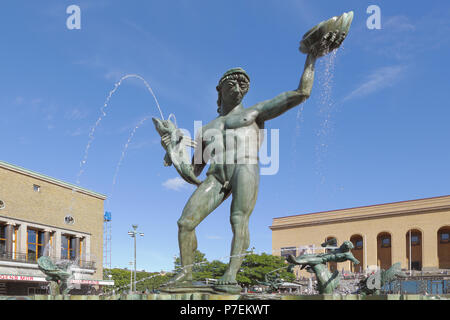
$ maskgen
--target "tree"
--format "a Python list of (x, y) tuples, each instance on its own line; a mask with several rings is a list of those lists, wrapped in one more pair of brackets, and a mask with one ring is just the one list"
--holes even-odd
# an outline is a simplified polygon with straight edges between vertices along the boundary
[[(296, 279), (293, 273), (287, 270), (288, 265), (283, 257), (275, 256), (263, 253), (264, 254), (255, 254), (251, 252), (247, 252), (245, 256), (240, 270), (237, 275), (236, 281), (243, 286), (249, 286), (258, 284), (258, 281), (265, 281), (265, 275), (276, 270), (285, 281), (292, 281)], [(215, 279), (219, 279), (224, 273), (227, 267), (227, 264), (217, 260), (210, 262), (204, 257), (206, 255), (196, 249), (193, 271), (193, 276), (194, 280), (205, 280), (206, 278)], [(178, 273), (181, 269), (181, 262), (178, 256), (175, 260), (175, 269)]]
[[(214, 260), (210, 262), (205, 258), (205, 254), (196, 249), (194, 258), (193, 275), (193, 279), (197, 281), (207, 279), (217, 279), (225, 272), (226, 268), (226, 264), (218, 260)], [(181, 265), (181, 261), (178, 256), (175, 260), (175, 271), (180, 272), (182, 268)]]
[[(141, 292), (144, 291), (150, 291), (156, 290), (163, 284), (169, 281), (173, 277), (173, 273), (167, 273), (163, 275), (157, 272), (153, 272), (138, 271), (136, 274), (137, 283), (136, 286), (136, 290)], [(104, 274), (106, 275), (110, 274), (112, 276), (110, 280), (114, 280), (114, 286), (112, 287), (104, 288), (106, 292), (114, 290), (118, 293), (130, 291), (130, 285), (131, 273), (134, 270), (115, 268), (113, 269), (104, 269)]]
[(250, 252), (245, 256), (240, 270), (237, 276), (237, 282), (243, 286), (249, 286), (253, 285), (258, 284), (258, 281), (265, 281), (265, 275), (273, 272), (277, 272), (284, 281), (295, 281), (295, 275), (291, 272), (287, 270), (288, 265), (283, 257), (270, 255), (265, 253), (260, 254), (256, 254)]
[(141, 292), (146, 291), (152, 292), (154, 290), (158, 290), (160, 286), (168, 282), (173, 277), (172, 273), (163, 274), (156, 272), (151, 273), (147, 272), (137, 272), (136, 278), (137, 277), (138, 282), (136, 286), (136, 290)]
[[(204, 269), (203, 264), (209, 263), (205, 256), (205, 254), (196, 249), (195, 253), (194, 260), (193, 273), (197, 272), (201, 272)], [(180, 257), (176, 257), (174, 264), (175, 272), (179, 272), (182, 270), (181, 261)]]

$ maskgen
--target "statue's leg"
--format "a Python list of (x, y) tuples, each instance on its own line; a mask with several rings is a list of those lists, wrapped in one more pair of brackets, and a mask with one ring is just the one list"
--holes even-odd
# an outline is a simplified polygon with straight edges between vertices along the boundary
[(195, 191), (190, 198), (183, 210), (182, 215), (178, 221), (178, 237), (181, 262), (182, 266), (189, 266), (184, 269), (184, 275), (179, 280), (183, 280), (192, 281), (192, 264), (194, 263), (195, 251), (197, 248), (197, 239), (195, 233), (195, 229), (199, 223), (215, 209), (220, 205), (220, 204), (227, 196), (222, 189), (222, 185), (213, 175), (209, 175), (199, 187)]
[(244, 254), (250, 245), (250, 239), (248, 225), (250, 216), (254, 208), (257, 197), (259, 182), (259, 169), (257, 165), (240, 165), (233, 176), (232, 181), (232, 198), (230, 221), (232, 226), (233, 236), (230, 261), (227, 270), (218, 282), (219, 285), (224, 284), (236, 284), (236, 275), (239, 270), (244, 258)]

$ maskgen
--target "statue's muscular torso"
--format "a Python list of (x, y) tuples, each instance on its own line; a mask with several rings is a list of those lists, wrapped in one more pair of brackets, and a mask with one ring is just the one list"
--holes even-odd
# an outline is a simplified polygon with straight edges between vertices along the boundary
[(252, 108), (243, 109), (242, 105), (239, 105), (226, 115), (218, 117), (202, 128), (202, 136), (198, 138), (202, 141), (203, 162), (210, 160), (210, 167), (206, 175), (212, 175), (223, 184), (230, 181), (237, 167), (250, 165), (254, 166), (258, 166), (258, 152), (264, 137), (259, 130), (264, 128), (264, 123), (257, 120), (258, 112)]

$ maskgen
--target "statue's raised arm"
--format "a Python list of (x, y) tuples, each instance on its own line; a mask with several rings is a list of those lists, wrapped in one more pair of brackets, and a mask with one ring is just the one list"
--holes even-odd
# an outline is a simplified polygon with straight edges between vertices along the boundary
[(345, 13), (339, 17), (334, 17), (315, 26), (304, 35), (301, 41), (299, 50), (307, 55), (303, 73), (298, 87), (296, 90), (284, 92), (272, 99), (261, 102), (251, 108), (258, 112), (257, 119), (262, 122), (277, 117), (292, 108), (302, 103), (310, 96), (314, 80), (315, 63), (317, 58), (321, 57), (338, 48), (347, 36), (353, 17), (353, 11)]

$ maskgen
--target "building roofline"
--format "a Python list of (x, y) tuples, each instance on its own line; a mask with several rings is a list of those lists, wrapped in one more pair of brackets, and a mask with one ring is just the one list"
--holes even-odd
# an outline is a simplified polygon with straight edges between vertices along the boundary
[(28, 176), (48, 182), (53, 184), (73, 190), (77, 192), (80, 192), (85, 194), (91, 196), (104, 200), (108, 197), (105, 195), (89, 190), (70, 183), (65, 182), (61, 180), (39, 173), (23, 168), (19, 166), (8, 163), (0, 160), (0, 168), (5, 168), (5, 169), (20, 173)]
[(340, 211), (357, 209), (374, 207), (388, 205), (402, 203), (418, 201), (429, 200), (448, 197), (450, 198), (450, 195), (445, 195), (443, 196), (439, 196), (424, 198), (408, 200), (384, 203), (371, 205), (361, 206), (346, 208), (331, 210), (322, 211), (309, 213), (299, 214), (287, 216), (278, 217), (272, 218), (275, 219), (279, 219), (290, 218), (294, 217), (311, 215), (327, 213), (336, 212)]

